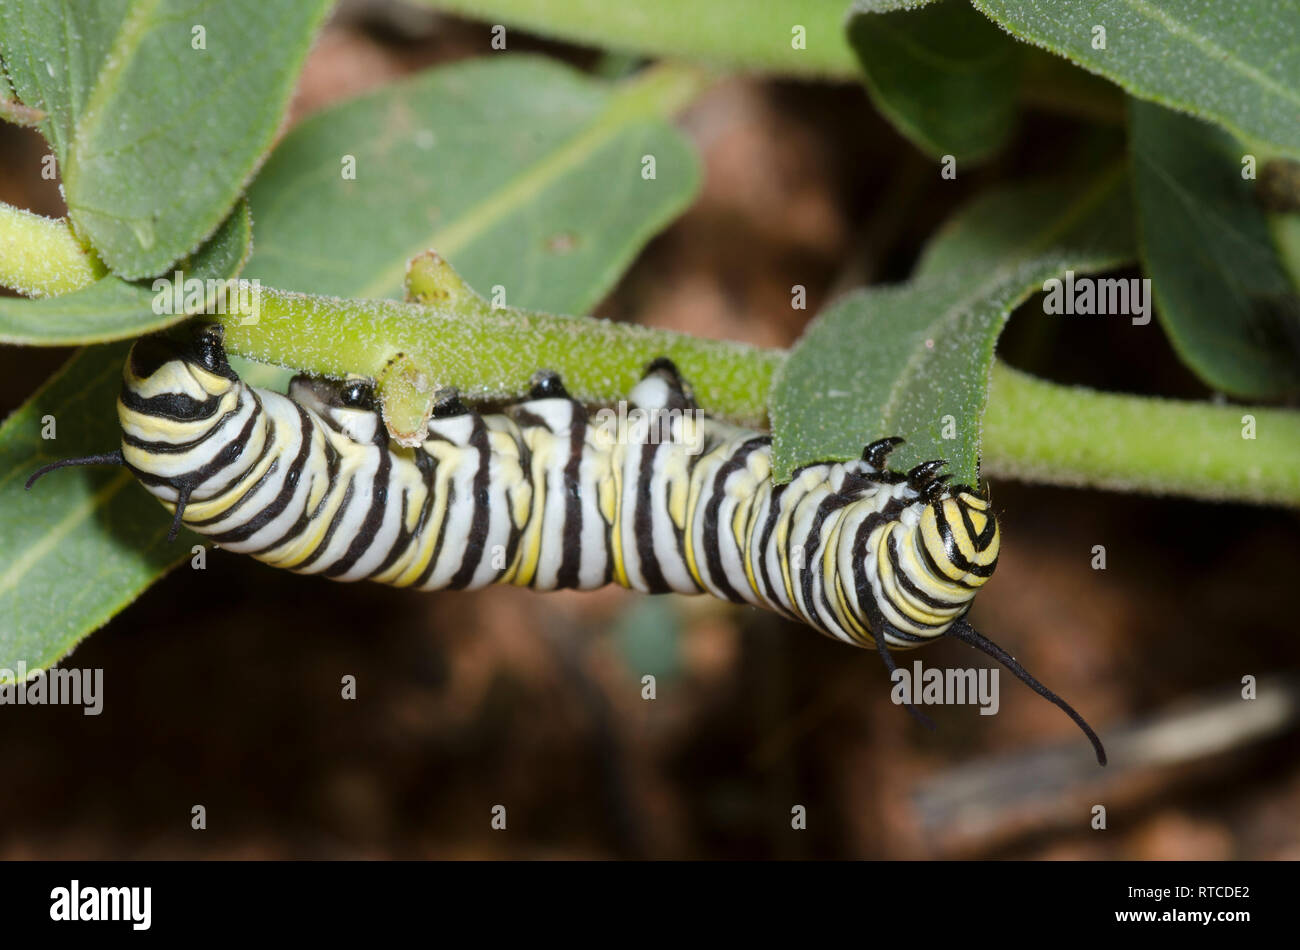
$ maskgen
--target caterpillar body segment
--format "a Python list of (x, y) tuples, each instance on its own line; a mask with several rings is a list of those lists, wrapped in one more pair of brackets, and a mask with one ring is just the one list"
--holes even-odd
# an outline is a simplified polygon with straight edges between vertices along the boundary
[(996, 561), (998, 534), (985, 500), (968, 490), (927, 501), (924, 488), (864, 461), (807, 465), (782, 489), (771, 481), (770, 438), (699, 415), (670, 367), (655, 366), (629, 396), (631, 422), (608, 426), (565, 394), (557, 377), (543, 376), (527, 399), (496, 414), (445, 410), (429, 421), (426, 441), (411, 450), (390, 444), (377, 411), (349, 384), (297, 378), (286, 396), (246, 385), (231, 373), (180, 357), (160, 362), (134, 357), (126, 365), (119, 409), (126, 466), (171, 510), (186, 496), (181, 523), (231, 549), (284, 568), (346, 580), (372, 579), (401, 586), (477, 588), (501, 581), (542, 590), (598, 587), (613, 581), (642, 592), (702, 593), (777, 610), (847, 642), (874, 644), (869, 612), (877, 608), (896, 631), (885, 635), (890, 647), (908, 647), (942, 633), (965, 609)]
[(870, 444), (858, 460), (805, 465), (786, 485), (773, 484), (770, 437), (701, 415), (671, 362), (656, 360), (629, 396), (626, 412), (592, 411), (569, 397), (555, 373), (538, 372), (527, 399), (495, 413), (474, 412), (449, 393), (436, 405), (421, 444), (405, 448), (390, 439), (366, 382), (296, 378), (285, 395), (247, 385), (228, 367), (217, 330), (208, 329), (187, 346), (155, 336), (138, 341), (127, 360), (118, 411), (123, 433), (120, 453), (54, 463), (32, 477), (64, 464), (121, 462), (184, 525), (229, 549), (293, 571), (427, 589), (473, 589), (500, 582), (542, 590), (596, 588), (611, 582), (649, 593), (704, 593), (773, 610), (847, 643), (877, 649), (892, 671), (891, 649), (908, 649), (949, 634), (987, 652), (1079, 723), (1105, 763), (1100, 741), (1078, 714), (964, 622), (970, 603), (996, 567), (1000, 541), (996, 516), (980, 490), (948, 485), (938, 460), (903, 473), (886, 468), (897, 437)]

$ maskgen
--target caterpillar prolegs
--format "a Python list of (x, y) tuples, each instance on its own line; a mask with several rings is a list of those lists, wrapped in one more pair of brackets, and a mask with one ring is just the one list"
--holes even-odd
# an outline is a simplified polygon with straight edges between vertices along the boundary
[(293, 571), (427, 589), (471, 589), (504, 582), (540, 590), (597, 588), (611, 582), (644, 592), (702, 593), (773, 610), (845, 642), (876, 649), (892, 673), (891, 649), (907, 649), (944, 635), (959, 639), (992, 656), (1076, 721), (1105, 763), (1101, 741), (1081, 717), (963, 619), (973, 598), (995, 569), (999, 547), (998, 522), (985, 495), (975, 487), (950, 485), (938, 459), (899, 473), (886, 467), (898, 437), (873, 442), (856, 461), (805, 465), (783, 486), (772, 479), (770, 438), (699, 414), (688, 389), (668, 360), (656, 360), (628, 397), (637, 425), (611, 425), (613, 413), (595, 414), (568, 396), (555, 373), (537, 373), (528, 398), (497, 413), (474, 412), (451, 394), (436, 404), (423, 444), (409, 449), (390, 441), (367, 382), (296, 377), (286, 395), (247, 385), (230, 369), (218, 329), (209, 327), (184, 344), (159, 336), (137, 340), (126, 362), (117, 410), (123, 432), (120, 451), (48, 464), (30, 478), (68, 464), (122, 464), (173, 513), (173, 536), (182, 524), (229, 549)]

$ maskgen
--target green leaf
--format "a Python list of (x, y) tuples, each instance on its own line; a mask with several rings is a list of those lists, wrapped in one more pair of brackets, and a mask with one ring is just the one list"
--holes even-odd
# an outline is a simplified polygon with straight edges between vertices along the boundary
[[(21, 661), (31, 671), (49, 666), (69, 651), (88, 631), (106, 622), (179, 559), (188, 556), (195, 537), (187, 532), (170, 545), (164, 541), (170, 522), (162, 508), (121, 468), (84, 468), (52, 472), (26, 493), (23, 482), (40, 466), (61, 457), (103, 453), (117, 447), (120, 441), (115, 408), (127, 343), (80, 350), (66, 366), (0, 427), (0, 510), (4, 543), (0, 545), (0, 668), (15, 670)], [(50, 425), (58, 438), (44, 439), (41, 435)]]
[[(1135, 96), (1212, 120), (1246, 141), (1263, 143), (1300, 156), (1300, 47), (1296, 30), (1295, 3), (1272, 0), (1240, 0), (1218, 4), (1205, 0), (1097, 0), (1087, 3), (1064, 3), (1041, 0), (972, 0), (976, 8), (1018, 37), (1044, 47), (1110, 79)], [(1104, 49), (1093, 48), (1103, 40), (1096, 28), (1104, 28)]]
[[(662, 119), (696, 88), (693, 74), (654, 69), (618, 87), (590, 79), (567, 67), (542, 58), (512, 55), (481, 59), (439, 69), (315, 115), (298, 125), (278, 146), (249, 194), (259, 232), (249, 273), (278, 288), (362, 298), (401, 297), (407, 260), (433, 247), (486, 297), (499, 284), (509, 304), (562, 313), (581, 313), (591, 308), (618, 278), (641, 246), (689, 203), (699, 186), (698, 162), (686, 141)], [(654, 159), (654, 178), (643, 177), (643, 155)], [(355, 180), (343, 177), (354, 160)]]
[[(197, 310), (155, 312), (154, 305), (157, 296), (150, 282), (131, 282), (107, 275), (77, 292), (39, 299), (0, 298), (0, 342), (49, 346), (104, 342), (129, 338), (160, 330), (183, 320)], [(237, 277), (250, 253), (251, 225), (247, 204), (241, 203), (215, 234), (194, 257), (179, 266), (186, 279), (227, 279)], [(205, 295), (205, 308), (211, 304), (211, 297)]]
[[(852, 76), (857, 66), (842, 29), (846, 0), (658, 0), (653, 3), (600, 0), (417, 0), (425, 5), (456, 12), (490, 24), (504, 24), (543, 36), (624, 52), (688, 59), (791, 75)], [(804, 48), (796, 48), (795, 26), (804, 27)]]
[(918, 7), (917, 0), (855, 0), (848, 24), (848, 36), (860, 61), (870, 95), (877, 108), (920, 149), (937, 158), (950, 153), (960, 160), (974, 161), (989, 156), (1005, 143), (1014, 127), (1017, 91), (1027, 50), (981, 16), (962, 0), (947, 0)]
[(22, 103), (48, 113), (40, 126), (59, 158), (66, 202), (74, 224), (113, 272), (126, 279), (157, 275), (201, 245), (225, 219), (272, 142), (310, 43), (330, 4), (325, 0), (267, 3), (262, 0), (108, 0), (50, 3), (45, 0), (8, 0), (0, 9), (0, 55)]
[(979, 435), (996, 340), (1011, 310), (1042, 286), (1044, 281), (1068, 270), (1099, 270), (1117, 266), (1133, 258), (1127, 178), (1118, 168), (1081, 188), (1076, 181), (1037, 183), (987, 195), (964, 210), (933, 240), (910, 283), (852, 292), (815, 319), (776, 376), (771, 407), (776, 477), (786, 481), (795, 467), (815, 461), (857, 458), (863, 446), (879, 438), (901, 434), (908, 441), (891, 456), (891, 467), (904, 468), (929, 459), (945, 458), (957, 483), (978, 483)]
[(1135, 100), (1130, 103), (1133, 175), (1144, 269), (1151, 278), (1162, 325), (1183, 361), (1210, 386), (1242, 398), (1275, 398), (1300, 387), (1300, 301), (1279, 261), (1264, 213), (1256, 201), (1252, 181), (1242, 179), (1244, 149), (1226, 132), (1191, 117)]

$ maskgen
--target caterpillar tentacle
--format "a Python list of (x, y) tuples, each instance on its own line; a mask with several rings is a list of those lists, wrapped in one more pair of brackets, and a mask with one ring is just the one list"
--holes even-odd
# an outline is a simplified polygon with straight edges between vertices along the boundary
[(118, 413), (123, 432), (121, 453), (71, 461), (124, 463), (184, 526), (271, 565), (346, 581), (369, 579), (397, 586), (473, 589), (500, 582), (542, 590), (600, 587), (611, 581), (644, 592), (704, 593), (773, 610), (845, 642), (877, 650), (892, 673), (891, 649), (908, 649), (950, 633), (993, 656), (1072, 717), (1104, 756), (1093, 732), (1074, 711), (966, 625), (963, 616), (996, 565), (1000, 541), (996, 518), (982, 491), (949, 484), (938, 459), (901, 473), (885, 467), (899, 437), (868, 444), (858, 461), (805, 464), (784, 486), (774, 484), (770, 438), (702, 415), (672, 362), (656, 359), (629, 396), (627, 411), (590, 411), (570, 398), (555, 372), (536, 373), (527, 399), (490, 415), (470, 410), (451, 389), (438, 397), (422, 444), (409, 449), (390, 441), (367, 384), (298, 377), (285, 395), (247, 385), (229, 368), (216, 331), (207, 330), (189, 347), (155, 337), (138, 340), (126, 363)]
[(28, 479), (25, 484), (25, 489), (30, 490), (37, 481), (50, 472), (64, 467), (102, 465), (124, 465), (124, 460), (120, 449), (111, 452), (88, 456), (62, 459), (45, 465), (36, 470)]

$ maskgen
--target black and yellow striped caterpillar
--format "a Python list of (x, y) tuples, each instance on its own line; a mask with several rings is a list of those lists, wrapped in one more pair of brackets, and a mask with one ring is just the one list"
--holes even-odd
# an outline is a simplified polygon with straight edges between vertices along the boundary
[(431, 590), (508, 583), (540, 590), (597, 588), (611, 582), (645, 592), (701, 593), (770, 609), (853, 645), (876, 648), (892, 673), (891, 648), (910, 648), (943, 635), (959, 639), (992, 656), (1076, 721), (1105, 763), (1101, 741), (1078, 714), (963, 619), (972, 600), (994, 570), (1000, 546), (997, 520), (984, 493), (969, 486), (951, 486), (936, 460), (902, 473), (887, 469), (888, 454), (901, 439), (888, 437), (867, 446), (859, 461), (807, 464), (782, 486), (772, 479), (770, 438), (700, 415), (671, 362), (656, 359), (629, 397), (636, 426), (616, 426), (568, 397), (555, 373), (538, 373), (528, 399), (491, 415), (470, 410), (453, 394), (436, 404), (423, 444), (408, 449), (390, 441), (368, 382), (296, 378), (285, 395), (246, 385), (228, 365), (218, 327), (208, 327), (184, 345), (159, 336), (138, 340), (127, 359), (118, 410), (123, 433), (120, 451), (46, 465), (27, 482), (65, 464), (123, 464), (174, 514), (173, 537), (182, 524), (230, 549), (283, 568), (347, 581), (364, 579)]

